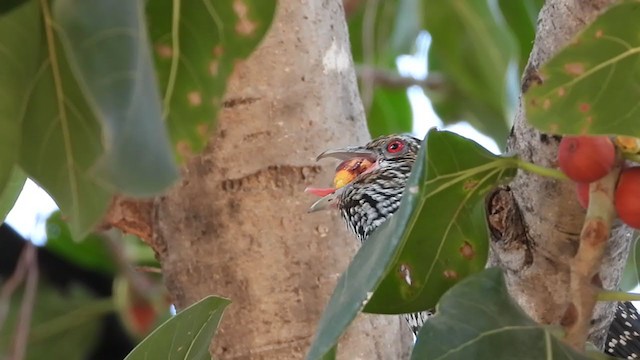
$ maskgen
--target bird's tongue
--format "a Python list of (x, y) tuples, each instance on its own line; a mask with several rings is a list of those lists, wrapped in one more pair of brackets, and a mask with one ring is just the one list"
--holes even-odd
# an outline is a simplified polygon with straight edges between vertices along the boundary
[(310, 193), (319, 197), (323, 197), (334, 193), (337, 190), (334, 188), (317, 188), (309, 187), (305, 189), (305, 193), (306, 192)]

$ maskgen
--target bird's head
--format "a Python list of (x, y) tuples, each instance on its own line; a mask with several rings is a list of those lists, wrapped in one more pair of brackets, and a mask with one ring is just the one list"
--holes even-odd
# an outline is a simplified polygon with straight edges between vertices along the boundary
[(390, 135), (377, 138), (364, 145), (326, 151), (319, 155), (317, 159), (332, 158), (343, 160), (337, 169), (336, 180), (346, 171), (348, 181), (334, 181), (336, 186), (332, 188), (308, 188), (306, 191), (322, 197), (309, 208), (310, 212), (331, 208), (338, 208), (350, 228), (359, 239), (363, 240), (378, 226), (393, 214), (398, 208), (403, 191), (420, 147), (420, 140), (409, 135)]

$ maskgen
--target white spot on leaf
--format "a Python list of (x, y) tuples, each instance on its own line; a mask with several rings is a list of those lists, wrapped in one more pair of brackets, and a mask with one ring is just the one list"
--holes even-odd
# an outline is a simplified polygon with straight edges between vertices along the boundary
[(404, 281), (410, 286), (412, 285), (412, 280), (410, 271), (409, 267), (405, 264), (401, 264), (399, 270), (402, 273)]
[(368, 302), (371, 298), (373, 294), (373, 292), (367, 292), (366, 297), (362, 303), (362, 307), (364, 307)]

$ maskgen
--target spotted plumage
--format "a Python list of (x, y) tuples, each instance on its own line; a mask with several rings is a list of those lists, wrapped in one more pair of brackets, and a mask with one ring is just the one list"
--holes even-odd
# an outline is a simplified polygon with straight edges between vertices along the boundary
[[(377, 138), (368, 144), (361, 150), (368, 151), (376, 158), (376, 166), (375, 170), (361, 175), (341, 193), (338, 199), (338, 207), (350, 230), (357, 236), (359, 240), (364, 241), (370, 234), (374, 230), (386, 220), (398, 209), (402, 195), (420, 146), (420, 141), (412, 136), (404, 135)], [(388, 147), (397, 145), (401, 148), (395, 152), (390, 152)]]
[[(349, 228), (360, 241), (366, 241), (369, 235), (398, 209), (403, 192), (420, 147), (420, 141), (412, 136), (404, 135), (392, 135), (378, 138), (363, 146), (325, 152), (319, 158), (332, 156), (343, 160), (352, 157), (365, 157), (376, 164), (373, 169), (359, 175), (348, 185), (314, 204), (311, 210), (318, 210), (330, 205), (338, 208)], [(618, 303), (616, 315), (609, 329), (604, 352), (609, 355), (625, 359), (640, 359), (640, 322), (636, 308), (630, 302)], [(428, 311), (403, 315), (415, 335), (433, 313)]]
[(607, 339), (605, 345), (605, 353), (612, 356), (625, 359), (640, 359), (640, 321), (638, 312), (631, 302), (622, 302), (617, 305), (615, 318), (608, 331)]

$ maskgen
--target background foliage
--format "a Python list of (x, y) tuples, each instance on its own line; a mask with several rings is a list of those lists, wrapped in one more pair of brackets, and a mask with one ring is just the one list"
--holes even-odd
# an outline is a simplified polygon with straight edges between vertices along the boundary
[[(37, 310), (32, 321), (27, 358), (38, 358), (43, 350), (71, 359), (86, 357), (105, 334), (108, 316), (114, 316), (128, 342), (127, 351), (169, 316), (166, 297), (156, 275), (130, 271), (130, 263), (151, 271), (157, 265), (149, 249), (137, 239), (113, 233), (92, 234), (115, 192), (142, 197), (159, 193), (175, 181), (180, 162), (203, 148), (223, 101), (226, 82), (237, 60), (249, 56), (269, 28), (276, 6), (275, 0), (243, 0), (241, 8), (233, 1), (149, 1), (141, 1), (61, 0), (20, 0), (1, 3), (0, 12), (0, 217), (6, 216), (28, 176), (50, 193), (62, 211), (47, 219), (47, 243), (37, 250), (39, 267), (46, 268), (45, 258), (73, 269), (62, 276), (53, 271), (41, 279), (37, 296), (29, 293), (28, 286), (13, 289), (14, 296), (0, 298), (0, 356), (11, 352), (21, 314), (16, 309), (31, 295)], [(518, 165), (517, 159), (494, 155), (470, 140), (449, 132), (433, 130), (428, 134), (399, 213), (381, 227), (362, 248), (341, 280), (360, 285), (334, 294), (322, 320), (308, 359), (334, 358), (336, 341), (358, 311), (397, 313), (430, 309), (439, 302), (442, 316), (425, 327), (418, 338), (413, 358), (432, 356), (455, 357), (442, 349), (465, 346), (473, 353), (486, 349), (488, 342), (470, 340), (489, 333), (510, 354), (537, 339), (548, 347), (531, 350), (532, 357), (582, 358), (557, 341), (552, 331), (538, 327), (507, 297), (500, 271), (483, 271), (488, 245), (482, 196), (494, 186), (508, 179)], [(428, 116), (438, 116), (444, 126), (466, 122), (504, 147), (520, 88), (518, 77), (526, 65), (542, 0), (344, 0), (351, 44), (371, 136), (410, 131)], [(636, 119), (638, 39), (634, 39), (638, 1), (628, 1), (608, 13), (541, 71), (548, 82), (532, 91), (526, 99), (533, 123), (545, 131), (637, 134)], [(203, 358), (228, 300), (209, 297), (164, 323), (128, 357), (133, 360), (161, 350), (172, 341), (182, 341), (191, 350), (180, 358)], [(0, 241), (10, 262), (2, 268), (3, 290), (17, 273), (28, 283), (29, 261), (20, 256), (31, 247), (20, 241)], [(408, 90), (429, 98), (436, 115), (414, 113)], [(639, 283), (634, 255), (625, 272), (624, 287), (630, 290)], [(451, 324), (473, 318), (469, 331), (451, 337)], [(412, 53), (417, 69), (398, 69), (398, 57)], [(207, 332), (175, 339), (175, 332), (186, 327), (207, 328)], [(414, 257), (427, 247), (439, 249), (427, 259)], [(594, 84), (604, 84), (618, 92), (593, 92)], [(102, 319), (104, 328), (88, 326), (94, 319)], [(7, 229), (2, 237), (17, 239), (16, 234)], [(570, 96), (557, 94), (563, 88)]]

